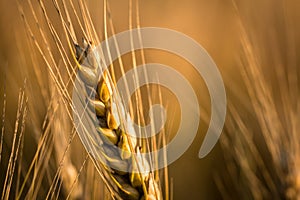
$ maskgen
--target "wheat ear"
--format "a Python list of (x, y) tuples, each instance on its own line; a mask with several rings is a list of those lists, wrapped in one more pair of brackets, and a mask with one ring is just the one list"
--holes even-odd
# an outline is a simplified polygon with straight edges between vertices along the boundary
[[(139, 141), (135, 138), (130, 136), (133, 130), (131, 118), (133, 113), (131, 104), (129, 111), (125, 111), (122, 104), (117, 100), (111, 91), (117, 91), (115, 87), (115, 70), (113, 66), (108, 70), (105, 71), (101, 69), (101, 62), (103, 61), (96, 58), (94, 52), (99, 53), (101, 58), (101, 52), (96, 52), (96, 46), (100, 44), (100, 41), (93, 25), (86, 3), (78, 1), (79, 13), (76, 9), (72, 1), (65, 1), (59, 2), (54, 0), (53, 4), (58, 14), (61, 24), (61, 29), (55, 28), (48, 14), (48, 9), (44, 1), (39, 1), (40, 7), (45, 18), (46, 24), (57, 49), (61, 60), (66, 69), (68, 76), (68, 83), (64, 82), (58, 65), (50, 49), (49, 42), (44, 30), (39, 29), (42, 36), (41, 42), (35, 39), (35, 34), (31, 27), (26, 20), (25, 15), (22, 15), (27, 29), (38, 51), (42, 56), (45, 62), (64, 104), (70, 106), (72, 110), (78, 118), (80, 125), (74, 124), (75, 129), (81, 126), (87, 130), (87, 125), (80, 122), (81, 118), (72, 104), (72, 100), (71, 95), (67, 92), (69, 85), (73, 86), (75, 92), (84, 93), (85, 99), (81, 102), (86, 112), (91, 112), (95, 111), (97, 117), (98, 123), (94, 125), (94, 129), (97, 130), (97, 135), (93, 135), (85, 130), (85, 134), (80, 136), (88, 150), (90, 157), (108, 189), (113, 199), (162, 199), (162, 190), (160, 186), (161, 182), (158, 175), (159, 171), (151, 172), (152, 167), (147, 159), (141, 159), (140, 153), (146, 151), (150, 151), (156, 148), (156, 139), (148, 139), (144, 141)], [(109, 12), (109, 7), (106, 1), (104, 1), (104, 22), (105, 26), (104, 31), (105, 38), (107, 38), (107, 25), (106, 12)], [(143, 121), (141, 112), (143, 105), (140, 93), (136, 97), (139, 106), (138, 121)], [(74, 26), (76, 23), (77, 24), (84, 38), (80, 46), (76, 35)], [(74, 79), (77, 69), (82, 87), (75, 85)], [(104, 146), (117, 147), (121, 149), (121, 153), (111, 151)], [(125, 74), (122, 59), (118, 58), (121, 73)], [(113, 26), (111, 18), (109, 18), (110, 29), (113, 33)], [(70, 108), (66, 108), (67, 115), (72, 116)], [(59, 30), (63, 29), (64, 37), (59, 36)], [(48, 48), (45, 49), (41, 47), (44, 42)], [(71, 56), (67, 54), (67, 49), (70, 50)], [(135, 55), (133, 52), (133, 62), (135, 63)], [(128, 169), (132, 169), (132, 173), (127, 173)], [(99, 78), (99, 72), (103, 75)], [(63, 45), (67, 43), (67, 48)], [(55, 188), (57, 184), (55, 183), (53, 187)], [(122, 159), (122, 162), (116, 162)], [(115, 42), (116, 47), (119, 45)], [(138, 83), (138, 79), (134, 80)]]

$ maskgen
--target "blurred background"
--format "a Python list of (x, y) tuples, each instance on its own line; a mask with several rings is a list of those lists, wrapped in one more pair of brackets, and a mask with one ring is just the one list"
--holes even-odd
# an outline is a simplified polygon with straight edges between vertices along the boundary
[[(146, 61), (165, 64), (177, 70), (188, 79), (196, 92), (201, 112), (198, 134), (189, 149), (177, 160), (168, 167), (173, 199), (300, 199), (300, 155), (298, 130), (299, 126), (299, 59), (300, 36), (298, 19), (300, 19), (300, 2), (295, 0), (236, 1), (206, 0), (173, 1), (169, 0), (162, 1), (156, 0), (148, 1), (140, 0), (139, 6), (140, 27), (160, 27), (172, 29), (183, 33), (194, 39), (205, 48), (217, 65), (223, 78), (226, 89), (228, 105), (225, 126), (220, 140), (212, 151), (203, 159), (198, 159), (198, 153), (208, 127), (210, 115), (210, 101), (208, 91), (203, 81), (190, 64), (180, 57), (164, 52), (146, 50)], [(0, 5), (0, 29), (1, 33), (0, 44), (0, 107), (3, 111), (3, 102), (6, 97), (6, 107), (4, 123), (1, 119), (1, 128), (5, 127), (1, 163), (0, 184), (2, 189), (6, 175), (6, 171), (11, 150), (18, 106), (18, 96), (26, 77), (26, 88), (28, 99), (28, 110), (24, 135), (24, 144), (21, 174), (26, 172), (38, 148), (39, 142), (45, 132), (42, 124), (50, 120), (46, 115), (48, 109), (54, 107), (55, 102), (50, 101), (54, 82), (50, 80), (49, 73), (42, 60), (30, 46), (30, 38), (15, 1), (1, 0)], [(66, 164), (72, 166), (67, 173), (72, 181), (85, 161), (89, 164), (84, 165), (77, 187), (78, 195), (74, 194), (73, 198), (79, 198), (81, 194), (102, 186), (96, 172), (91, 172), (93, 167), (91, 162), (86, 160), (86, 153), (76, 134), (69, 151), (70, 159)], [(43, 158), (48, 156), (45, 176), (39, 184), (35, 196), (44, 198), (57, 168), (57, 164), (67, 142), (53, 142), (61, 138), (68, 139), (67, 131), (72, 132), (70, 121), (66, 120), (67, 127), (51, 127), (49, 131), (54, 133), (49, 140), (53, 147), (38, 156)], [(116, 33), (129, 29), (129, 3), (125, 1), (109, 0), (111, 15)], [(171, 135), (176, 132), (180, 118), (180, 109), (176, 98), (167, 89), (163, 89), (164, 104), (169, 105), (167, 128)], [(97, 33), (103, 38), (103, 1), (89, 0), (87, 4)], [(54, 25), (59, 24), (59, 19), (51, 2), (44, 2)], [(33, 31), (37, 32), (28, 2), (21, 2), (22, 7), (33, 27)], [(17, 178), (13, 179), (11, 192), (13, 197), (18, 189)], [(32, 2), (34, 10), (42, 16), (41, 10), (37, 2)], [(26, 185), (25, 190), (33, 190), (34, 186)], [(93, 187), (85, 188), (86, 183), (93, 183)], [(62, 193), (57, 198), (64, 199), (67, 195)], [(59, 106), (60, 113), (65, 113), (64, 108)], [(50, 32), (43, 23), (44, 32)], [(32, 55), (36, 58), (33, 68)], [(31, 175), (29, 180), (34, 180), (35, 175)], [(54, 120), (62, 120), (59, 118), (54, 115)], [(37, 160), (35, 167), (40, 164)]]

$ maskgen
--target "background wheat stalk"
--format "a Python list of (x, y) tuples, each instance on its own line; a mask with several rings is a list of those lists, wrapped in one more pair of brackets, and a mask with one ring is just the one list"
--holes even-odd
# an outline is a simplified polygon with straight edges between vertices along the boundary
[[(241, 68), (241, 75), (248, 94), (241, 107), (229, 103), (229, 113), (225, 136), (223, 138), (224, 155), (227, 165), (226, 170), (228, 175), (223, 176), (223, 183), (218, 182), (225, 199), (231, 199), (232, 195), (244, 199), (300, 199), (299, 179), (299, 160), (300, 156), (299, 135), (299, 96), (299, 70), (297, 52), (297, 41), (299, 37), (299, 31), (294, 24), (293, 10), (291, 2), (276, 1), (266, 5), (261, 5), (257, 12), (264, 12), (265, 16), (264, 20), (256, 21), (252, 13), (246, 15), (242, 12), (247, 4), (239, 3), (234, 3), (240, 29), (241, 53), (239, 60)], [(265, 13), (270, 8), (271, 12)], [(238, 98), (243, 98), (240, 94)]]

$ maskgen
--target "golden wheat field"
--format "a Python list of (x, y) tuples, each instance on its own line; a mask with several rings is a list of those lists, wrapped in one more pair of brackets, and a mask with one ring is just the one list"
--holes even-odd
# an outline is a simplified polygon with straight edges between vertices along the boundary
[[(171, 0), (126, 0), (122, 1), (112, 0), (0, 0), (0, 194), (2, 199), (145, 199), (149, 200), (216, 199), (300, 199), (300, 64), (300, 0), (258, 0), (248, 1), (226, 0), (191, 0), (187, 1)], [(183, 34), (202, 46), (216, 65), (225, 88), (226, 96), (224, 121), (217, 143), (205, 157), (198, 158), (199, 150), (207, 137), (206, 133), (212, 128), (215, 134), (211, 138), (217, 138), (218, 127), (210, 124), (214, 114), (213, 106), (223, 106), (222, 95), (217, 93), (217, 98), (211, 99), (211, 93), (218, 91), (218, 83), (208, 76), (201, 76), (193, 64), (181, 55), (188, 51), (186, 57), (197, 58), (201, 57), (192, 49), (187, 49), (180, 55), (161, 49), (141, 48), (148, 45), (141, 29), (147, 27), (161, 28)], [(174, 77), (153, 65), (145, 74), (138, 71), (148, 63), (159, 63), (188, 80), (190, 88), (186, 88), (183, 83), (174, 81)], [(169, 38), (150, 33), (152, 44), (184, 47), (179, 40), (167, 43)], [(129, 30), (137, 30), (136, 34), (131, 33), (125, 43), (130, 50), (121, 55), (122, 43), (116, 40), (116, 34)], [(181, 139), (170, 152), (163, 147), (175, 140), (183, 122), (188, 124)], [(192, 91), (198, 102), (195, 106), (189, 96), (178, 98), (172, 88), (179, 92)], [(119, 80), (130, 72), (134, 73), (128, 76), (123, 89), (118, 89)], [(133, 88), (137, 87), (129, 98), (128, 108), (123, 95)], [(155, 113), (151, 106), (160, 104), (165, 110)], [(182, 148), (193, 131), (195, 135), (187, 148)], [(151, 137), (140, 138), (147, 130), (152, 133), (159, 128)], [(172, 161), (171, 157), (178, 149), (182, 154)], [(82, 113), (78, 111), (76, 101), (77, 96)], [(174, 83), (168, 86), (161, 84), (166, 82)], [(139, 85), (144, 79), (149, 82)], [(156, 152), (160, 149), (164, 149), (160, 154)], [(208, 62), (204, 67), (211, 67)], [(166, 121), (161, 120), (166, 114)], [(223, 115), (217, 111), (216, 116)]]

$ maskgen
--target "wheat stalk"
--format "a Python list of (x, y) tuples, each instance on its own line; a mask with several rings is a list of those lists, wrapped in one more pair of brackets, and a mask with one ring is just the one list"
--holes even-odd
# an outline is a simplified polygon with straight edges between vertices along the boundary
[[(124, 118), (120, 113), (122, 109), (122, 104), (116, 102), (111, 92), (115, 89), (115, 71), (112, 65), (111, 71), (104, 71), (100, 81), (96, 72), (98, 64), (93, 54), (96, 44), (100, 43), (87, 8), (84, 2), (79, 1), (79, 6), (80, 14), (78, 14), (72, 1), (68, 2), (63, 1), (60, 3), (53, 1), (56, 10), (60, 19), (61, 25), (61, 29), (64, 33), (64, 38), (59, 35), (59, 29), (54, 27), (48, 13), (49, 10), (42, 0), (39, 3), (45, 19), (47, 27), (53, 40), (62, 64), (58, 65), (51, 49), (49, 39), (45, 30), (39, 25), (38, 26), (38, 31), (34, 32), (25, 15), (22, 6), (19, 5), (19, 9), (24, 21), (25, 26), (32, 41), (35, 47), (42, 57), (50, 73), (52, 79), (56, 86), (56, 90), (61, 99), (61, 103), (66, 107), (66, 112), (68, 117), (72, 117), (71, 111), (75, 111), (73, 106), (71, 97), (68, 91), (70, 86), (74, 86), (77, 92), (85, 92), (86, 96), (87, 102), (83, 102), (85, 109), (95, 110), (97, 115), (101, 119), (98, 127), (95, 127), (102, 139), (102, 144), (97, 141), (93, 141), (92, 137), (87, 139), (91, 143), (97, 146), (106, 145), (115, 145), (123, 150), (121, 155), (110, 152), (100, 151), (102, 157), (112, 165), (118, 157), (124, 161), (124, 172), (104, 165), (94, 156), (95, 152), (89, 152), (90, 157), (111, 194), (111, 198), (138, 199), (142, 198), (149, 199), (161, 199), (162, 197), (158, 172), (153, 173), (148, 171), (150, 167), (147, 160), (140, 160), (139, 153), (140, 149), (151, 151), (153, 147), (155, 148), (156, 139), (143, 141), (138, 141), (127, 134), (129, 121), (128, 117)], [(46, 198), (53, 198), (55, 194), (56, 188), (60, 188), (58, 177), (64, 177), (62, 169), (59, 167)], [(81, 80), (82, 80), (87, 91), (83, 91), (75, 85), (73, 79), (76, 73), (73, 62), (77, 66)], [(79, 26), (84, 38), (83, 47), (80, 47), (75, 34), (74, 22), (71, 14)], [(138, 103), (138, 121), (144, 121), (142, 113), (142, 103), (141, 94), (138, 93), (136, 97)], [(36, 24), (40, 23), (31, 1), (28, 1)], [(130, 173), (126, 173), (128, 167), (140, 172)], [(124, 75), (123, 61), (119, 58), (119, 62), (121, 65), (121, 71)], [(66, 77), (61, 72), (61, 65), (65, 66)], [(88, 87), (92, 85), (98, 85), (96, 91)], [(105, 36), (107, 39), (107, 33), (106, 16), (105, 19)], [(55, 145), (56, 152), (61, 152), (59, 145)], [(104, 10), (110, 10), (104, 0)], [(94, 91), (95, 99), (91, 98), (89, 93)], [(113, 32), (112, 20), (109, 18), (110, 26)], [(63, 155), (64, 164), (68, 163), (65, 158), (69, 158)], [(141, 172), (140, 168), (147, 168), (146, 172)], [(71, 50), (71, 56), (68, 55), (67, 49)], [(135, 63), (135, 54), (133, 53), (133, 62)], [(41, 39), (36, 39), (38, 32)], [(68, 48), (64, 48), (64, 44), (67, 44)], [(22, 193), (24, 186), (22, 186), (20, 194)], [(74, 124), (75, 129), (79, 124)], [(133, 111), (128, 112), (132, 115)], [(167, 171), (165, 171), (166, 176), (167, 178)], [(71, 165), (67, 168), (71, 169)]]

